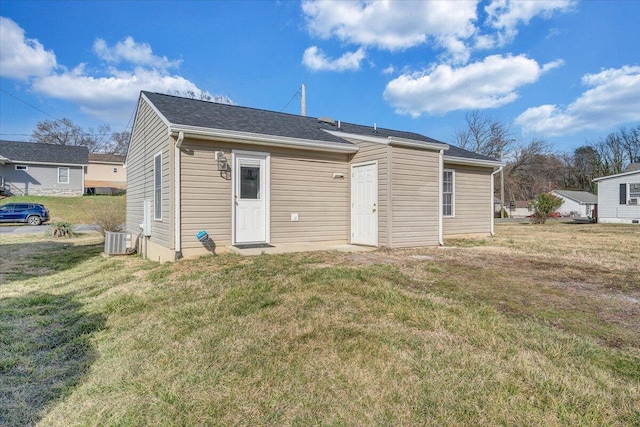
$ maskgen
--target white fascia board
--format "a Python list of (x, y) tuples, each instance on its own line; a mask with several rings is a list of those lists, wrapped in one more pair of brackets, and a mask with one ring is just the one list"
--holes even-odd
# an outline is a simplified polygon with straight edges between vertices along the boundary
[(323, 129), (326, 132), (337, 137), (345, 139), (349, 138), (365, 142), (369, 142), (394, 146), (405, 146), (414, 148), (434, 150), (445, 150), (449, 149), (449, 145), (442, 143), (433, 143), (396, 137), (379, 137), (367, 135), (354, 134), (345, 132), (335, 131)]
[(417, 148), (433, 150), (449, 150), (449, 145), (444, 143), (428, 142), (421, 141), (402, 138), (390, 136), (388, 138), (392, 146), (404, 146), (413, 148)]
[(184, 132), (184, 135), (194, 137), (205, 139), (221, 139), (228, 140), (239, 143), (261, 145), (317, 151), (345, 153), (356, 153), (360, 148), (352, 144), (342, 143), (324, 142), (313, 140), (295, 138), (229, 130), (198, 127), (185, 125), (178, 125), (172, 124), (169, 129), (170, 134)]
[(473, 166), (488, 167), (497, 168), (505, 165), (503, 162), (479, 159), (465, 158), (449, 156), (444, 155), (444, 159), (445, 163)]
[(639, 174), (640, 176), (640, 171), (628, 171), (630, 172), (625, 172), (613, 175), (611, 175), (594, 179), (591, 181), (595, 182), (599, 181), (604, 180), (621, 177), (630, 175)]
[[(145, 93), (141, 93), (141, 99), (145, 100), (145, 101), (150, 108), (154, 111), (167, 127), (171, 127), (171, 123), (168, 120), (159, 110), (144, 94)], [(139, 107), (140, 103), (139, 105), (138, 103), (138, 109)], [(136, 112), (136, 117), (137, 115), (137, 110)]]

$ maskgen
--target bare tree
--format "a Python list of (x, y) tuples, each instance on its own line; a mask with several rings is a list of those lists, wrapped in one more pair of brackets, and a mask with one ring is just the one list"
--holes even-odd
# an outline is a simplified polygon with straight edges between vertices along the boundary
[(466, 122), (466, 127), (455, 134), (454, 139), (454, 144), (466, 150), (474, 152), (498, 159), (503, 153), (505, 157), (509, 157), (515, 140), (510, 133), (510, 128), (502, 123), (494, 120), (489, 116), (478, 111), (474, 110), (466, 114), (465, 118)]
[(36, 127), (31, 136), (32, 142), (60, 145), (65, 145), (86, 146), (91, 153), (126, 154), (128, 147), (130, 136), (129, 131), (119, 132), (112, 132), (108, 124), (98, 126), (97, 130), (89, 127), (86, 131), (66, 118), (60, 120), (39, 122)]

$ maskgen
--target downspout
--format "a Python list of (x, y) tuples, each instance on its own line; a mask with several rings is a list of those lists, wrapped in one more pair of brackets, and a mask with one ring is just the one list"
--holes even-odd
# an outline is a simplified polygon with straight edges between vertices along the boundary
[[(491, 174), (491, 179), (490, 204), (491, 208), (490, 213), (491, 211), (490, 220), (490, 235), (494, 237), (494, 218), (495, 214), (494, 201), (494, 176), (503, 170), (503, 166), (501, 166)], [(504, 200), (501, 200), (501, 211), (503, 208)], [(502, 216), (502, 211), (501, 214)]]
[(175, 165), (174, 178), (174, 243), (176, 255), (176, 260), (181, 251), (181, 153), (180, 148), (184, 139), (184, 131), (179, 131), (174, 150)]
[(438, 190), (438, 227), (438, 240), (440, 246), (444, 246), (443, 233), (443, 215), (442, 202), (443, 180), (444, 163), (443, 158), (444, 154), (444, 150), (439, 150), (439, 167)]

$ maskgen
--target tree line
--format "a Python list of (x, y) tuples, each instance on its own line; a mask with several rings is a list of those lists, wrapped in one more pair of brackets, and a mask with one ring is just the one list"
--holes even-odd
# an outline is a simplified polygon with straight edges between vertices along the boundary
[[(631, 163), (640, 162), (640, 124), (630, 128), (623, 127), (606, 136), (590, 141), (570, 152), (557, 152), (546, 140), (538, 139), (523, 141), (514, 137), (509, 126), (478, 111), (471, 111), (466, 116), (466, 125), (453, 136), (453, 144), (461, 148), (498, 159), (502, 158), (505, 163), (504, 172), (504, 192), (505, 202), (513, 200), (531, 200), (539, 194), (559, 189), (588, 191), (594, 193), (598, 189), (592, 179), (623, 172)], [(499, 195), (500, 189), (499, 178), (495, 187)]]

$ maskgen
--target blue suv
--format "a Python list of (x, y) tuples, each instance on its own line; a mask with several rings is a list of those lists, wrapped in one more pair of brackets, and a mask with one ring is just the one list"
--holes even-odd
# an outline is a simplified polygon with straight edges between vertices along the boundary
[(14, 222), (27, 223), (31, 225), (39, 225), (49, 220), (49, 212), (45, 205), (29, 203), (10, 203), (5, 205), (0, 206), (0, 222), (4, 223), (7, 222)]

